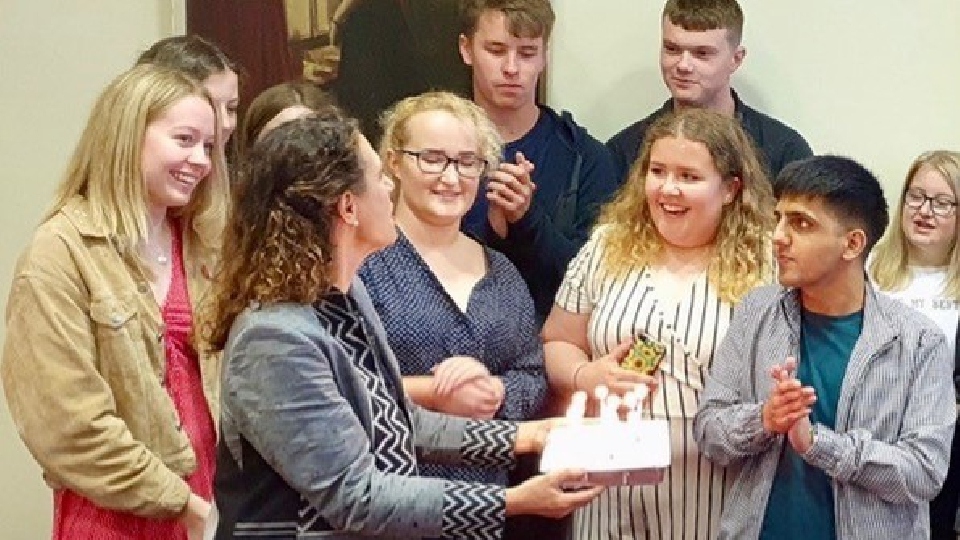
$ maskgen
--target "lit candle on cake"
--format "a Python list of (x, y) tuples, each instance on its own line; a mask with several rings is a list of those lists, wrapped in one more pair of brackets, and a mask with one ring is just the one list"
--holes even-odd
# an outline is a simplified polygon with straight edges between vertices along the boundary
[(572, 423), (577, 423), (582, 422), (586, 414), (586, 410), (587, 396), (586, 392), (581, 391), (577, 391), (572, 396), (571, 402), (566, 414), (566, 419)]
[(613, 423), (619, 421), (618, 413), (621, 402), (620, 397), (614, 394), (609, 394), (601, 405), (600, 419), (601, 423)]

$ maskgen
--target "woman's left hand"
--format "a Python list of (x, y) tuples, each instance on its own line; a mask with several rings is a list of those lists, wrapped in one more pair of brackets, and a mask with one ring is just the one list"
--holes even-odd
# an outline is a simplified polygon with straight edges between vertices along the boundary
[(478, 359), (467, 356), (454, 356), (445, 359), (431, 369), (434, 379), (434, 389), (437, 396), (447, 396), (457, 388), (472, 379), (489, 376), (489, 370)]
[(191, 493), (189, 497), (186, 505), (177, 520), (186, 528), (189, 540), (203, 540), (206, 521), (210, 513), (211, 508), (211, 504), (196, 494)]

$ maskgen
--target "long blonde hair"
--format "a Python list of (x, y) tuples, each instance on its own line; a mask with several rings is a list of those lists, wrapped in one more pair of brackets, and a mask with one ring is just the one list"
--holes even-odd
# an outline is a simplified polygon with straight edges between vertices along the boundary
[(603, 238), (602, 269), (615, 275), (637, 268), (656, 263), (665, 244), (651, 217), (645, 193), (645, 180), (649, 168), (653, 143), (662, 138), (675, 137), (703, 143), (707, 148), (724, 182), (740, 179), (741, 185), (731, 202), (723, 207), (712, 258), (708, 267), (708, 280), (719, 292), (721, 299), (730, 302), (739, 301), (749, 290), (765, 281), (771, 274), (770, 239), (774, 225), (773, 214), (774, 202), (770, 180), (752, 142), (735, 119), (708, 110), (691, 108), (681, 110), (661, 117), (648, 129), (639, 158), (632, 167), (628, 178), (613, 200), (604, 207), (598, 220), (598, 226), (606, 226), (608, 231)]
[[(904, 234), (902, 223), (905, 206), (904, 201), (913, 179), (920, 169), (925, 166), (934, 170), (943, 176), (952, 189), (955, 200), (960, 194), (960, 152), (940, 150), (923, 153), (910, 165), (901, 192), (896, 219), (890, 221), (887, 232), (876, 247), (868, 272), (881, 290), (892, 291), (901, 290), (907, 286), (910, 277), (909, 262), (909, 253), (910, 245)], [(947, 266), (947, 277), (942, 294), (956, 300), (960, 300), (960, 251), (957, 247), (957, 239), (960, 220), (954, 234), (954, 240)]]
[[(142, 172), (143, 143), (148, 125), (181, 99), (191, 96), (201, 97), (218, 114), (211, 98), (202, 85), (186, 74), (170, 68), (147, 64), (136, 66), (114, 79), (97, 99), (69, 163), (64, 177), (56, 191), (55, 199), (47, 218), (57, 213), (74, 197), (81, 196), (87, 200), (92, 220), (108, 234), (114, 237), (123, 249), (138, 253), (137, 247), (146, 241), (149, 233), (147, 192)], [(229, 195), (227, 173), (219, 130), (214, 130), (216, 138), (211, 157), (212, 167), (210, 174), (197, 187), (189, 203), (174, 212), (181, 220), (185, 237), (202, 257), (213, 257), (219, 249), (220, 236), (224, 225)]]

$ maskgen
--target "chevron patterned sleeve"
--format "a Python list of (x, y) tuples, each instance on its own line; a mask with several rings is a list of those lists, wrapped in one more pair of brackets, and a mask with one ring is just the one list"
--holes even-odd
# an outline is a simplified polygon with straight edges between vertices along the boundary
[(471, 465), (510, 468), (515, 464), (515, 457), (514, 448), (518, 429), (516, 424), (512, 422), (495, 420), (469, 420), (466, 425), (460, 453), (463, 463)]
[(493, 540), (501, 538), (506, 515), (506, 490), (501, 486), (466, 483), (460, 482), (448, 482), (443, 497), (442, 539)]

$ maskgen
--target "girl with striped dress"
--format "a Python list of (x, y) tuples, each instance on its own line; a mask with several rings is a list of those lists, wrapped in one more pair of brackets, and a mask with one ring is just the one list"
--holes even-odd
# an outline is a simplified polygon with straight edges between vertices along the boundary
[[(726, 486), (734, 475), (700, 457), (690, 429), (714, 351), (723, 338), (736, 302), (769, 276), (769, 237), (772, 230), (773, 202), (770, 183), (751, 142), (736, 120), (707, 110), (683, 110), (659, 119), (651, 128), (627, 183), (605, 208), (590, 239), (570, 264), (543, 332), (548, 379), (554, 391), (561, 396), (580, 390), (591, 392), (601, 384), (620, 394), (642, 383), (651, 388), (650, 415), (670, 424), (672, 462), (663, 482), (655, 485), (612, 487), (574, 515), (574, 539), (705, 539), (715, 537)], [(648, 378), (619, 366), (636, 337), (643, 333), (665, 345), (667, 352), (658, 371)]]

